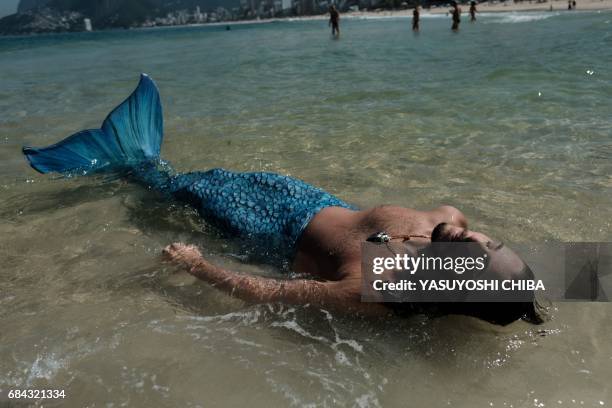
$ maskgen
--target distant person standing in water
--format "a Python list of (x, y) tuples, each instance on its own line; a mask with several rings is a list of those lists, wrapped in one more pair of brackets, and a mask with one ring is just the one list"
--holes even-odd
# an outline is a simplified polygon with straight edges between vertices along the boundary
[(576, 9), (576, 1), (574, 0), (572, 1), (572, 5), (573, 7), (571, 8)]
[(419, 30), (420, 16), (419, 7), (420, 6), (416, 5), (413, 11), (413, 15), (412, 26), (413, 31), (418, 32)]
[(476, 2), (471, 0), (469, 12), (470, 14), (470, 21), (474, 22), (475, 20), (476, 22), (476, 13), (477, 11), (476, 6)]
[(568, 10), (572, 10), (572, 0), (568, 0)]
[(335, 6), (336, 5), (331, 5), (329, 8), (330, 17), (329, 24), (332, 28), (332, 35), (334, 36), (338, 36), (340, 35), (339, 24), (340, 15)]
[(451, 13), (452, 17), (452, 30), (454, 31), (458, 31), (459, 29), (461, 10), (456, 1), (452, 1), (451, 5), (454, 8), (449, 11)]

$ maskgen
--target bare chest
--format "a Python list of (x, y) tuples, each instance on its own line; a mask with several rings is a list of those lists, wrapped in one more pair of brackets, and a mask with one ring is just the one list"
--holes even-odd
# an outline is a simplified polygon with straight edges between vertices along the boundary
[(337, 278), (336, 274), (348, 265), (360, 265), (361, 244), (366, 241), (367, 237), (377, 232), (384, 231), (391, 235), (430, 234), (432, 227), (426, 214), (418, 211), (399, 207), (383, 206), (360, 212), (342, 212), (347, 210), (341, 209), (324, 211), (315, 217), (306, 230), (300, 244), (296, 265), (300, 269), (307, 269), (312, 272), (327, 279)]

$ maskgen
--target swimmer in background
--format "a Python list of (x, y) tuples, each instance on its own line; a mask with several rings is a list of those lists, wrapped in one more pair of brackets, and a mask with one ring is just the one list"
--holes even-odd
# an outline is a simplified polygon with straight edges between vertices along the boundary
[(477, 11), (476, 6), (476, 2), (471, 0), (469, 12), (470, 16), (470, 21), (472, 22), (476, 21), (476, 15)]
[(150, 78), (144, 74), (132, 95), (110, 113), (100, 128), (81, 131), (55, 144), (42, 148), (24, 147), (23, 152), (32, 168), (41, 173), (57, 173), (69, 176), (97, 174), (117, 176), (140, 185), (168, 199), (189, 205), (196, 209), (202, 218), (245, 246), (250, 259), (297, 273), (301, 278), (274, 278), (234, 272), (209, 262), (196, 246), (176, 243), (167, 246), (163, 251), (165, 258), (194, 276), (231, 295), (251, 303), (310, 304), (343, 312), (380, 316), (412, 314), (416, 311), (435, 315), (458, 314), (473, 316), (495, 324), (505, 325), (519, 319), (534, 323), (542, 323), (535, 301), (482, 303), (451, 302), (415, 304), (409, 303), (366, 303), (361, 301), (362, 277), (362, 244), (374, 237), (387, 237), (389, 242), (404, 242), (407, 248), (424, 248), (435, 242), (472, 242), (487, 257), (489, 275), (501, 279), (534, 279), (531, 270), (509, 247), (482, 233), (469, 230), (467, 217), (456, 208), (445, 205), (425, 211), (390, 205), (361, 209), (301, 180), (271, 172), (235, 172), (219, 168), (185, 173), (176, 172), (160, 155), (163, 138), (163, 123), (161, 103), (157, 88)]
[(340, 35), (339, 22), (340, 16), (338, 11), (335, 6), (336, 5), (331, 5), (329, 8), (330, 17), (329, 24), (332, 28), (332, 36), (340, 37), (338, 36)]
[(413, 11), (412, 28), (413, 31), (418, 32), (420, 28), (419, 26), (420, 22), (420, 18), (419, 5), (417, 4), (414, 9)]
[(449, 11), (452, 17), (452, 30), (454, 31), (458, 31), (459, 29), (460, 19), (461, 13), (461, 9), (456, 1), (452, 1), (451, 4), (453, 8)]

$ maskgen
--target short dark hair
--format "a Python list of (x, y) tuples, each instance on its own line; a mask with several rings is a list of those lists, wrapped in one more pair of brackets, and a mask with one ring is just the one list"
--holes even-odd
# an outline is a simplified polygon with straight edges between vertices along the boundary
[(398, 316), (403, 317), (408, 317), (418, 314), (423, 314), (432, 318), (455, 314), (456, 315), (465, 315), (478, 318), (496, 325), (505, 326), (518, 320), (522, 320), (531, 324), (538, 325), (544, 323), (547, 319), (546, 309), (536, 300), (532, 302), (472, 302), (454, 303), (450, 302), (444, 303), (408, 303), (391, 302), (384, 304), (389, 308)]
[(476, 317), (496, 325), (505, 326), (518, 320), (522, 320), (532, 324), (538, 325), (545, 322), (543, 309), (538, 302), (535, 300), (531, 302), (495, 302), (487, 303), (471, 302), (461, 303), (463, 307), (459, 307), (457, 311), (449, 310), (449, 314), (462, 314)]
[[(545, 322), (545, 308), (541, 306), (535, 297), (535, 292), (529, 292), (526, 294), (531, 300), (522, 302), (492, 302), (488, 303), (468, 302), (453, 305), (458, 309), (455, 311), (449, 309), (448, 314), (463, 314), (476, 317), (494, 324), (505, 326), (517, 320), (522, 320), (534, 324), (541, 324)], [(525, 264), (518, 276), (522, 279), (534, 279), (535, 275), (529, 266)]]
[[(472, 316), (496, 325), (505, 326), (518, 320), (522, 320), (532, 324), (538, 325), (544, 323), (548, 318), (546, 308), (541, 305), (535, 297), (535, 295), (532, 291), (530, 301), (520, 302), (456, 302), (408, 303), (389, 302), (385, 304), (396, 314), (405, 317), (416, 314), (424, 314), (430, 317), (438, 317), (451, 314)], [(522, 278), (533, 279), (534, 277), (533, 271), (525, 264), (524, 268), (519, 274)]]

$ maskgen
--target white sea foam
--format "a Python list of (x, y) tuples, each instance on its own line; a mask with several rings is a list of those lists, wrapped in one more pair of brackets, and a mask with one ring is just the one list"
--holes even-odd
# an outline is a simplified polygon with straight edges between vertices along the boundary
[(32, 385), (33, 380), (43, 378), (47, 380), (51, 380), (59, 370), (65, 367), (66, 363), (64, 359), (59, 358), (53, 353), (48, 353), (50, 354), (38, 355), (36, 359), (32, 364), (29, 370), (28, 376), (25, 382), (28, 386)]
[[(522, 23), (547, 19), (552, 17), (559, 16), (560, 12), (552, 12), (546, 11), (538, 12), (531, 11), (527, 12), (486, 12), (478, 14), (478, 21), (486, 24), (509, 23)], [(348, 20), (404, 20), (413, 18), (411, 14), (396, 14), (384, 12), (380, 14), (349, 14), (343, 15), (343, 19)], [(300, 17), (281, 19), (277, 21), (284, 22), (298, 22), (320, 20), (326, 19), (326, 16), (313, 16), (311, 17)], [(421, 19), (442, 19), (447, 20), (450, 18), (448, 13), (430, 13), (424, 10), (421, 14)], [(463, 13), (466, 22), (467, 21), (468, 13)]]
[(544, 20), (559, 15), (558, 12), (510, 12), (506, 13), (484, 13), (479, 17), (482, 17), (483, 23), (488, 24), (496, 23), (504, 24), (523, 23)]

